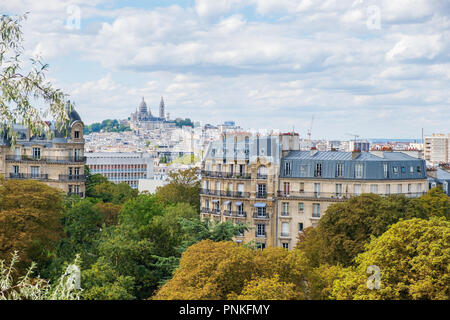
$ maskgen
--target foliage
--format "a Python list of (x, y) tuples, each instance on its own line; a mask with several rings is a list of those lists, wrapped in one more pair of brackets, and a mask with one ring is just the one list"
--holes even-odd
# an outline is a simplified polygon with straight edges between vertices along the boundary
[(111, 264), (101, 259), (94, 264), (93, 264), (91, 268), (83, 272), (82, 277), (82, 282), (85, 289), (82, 295), (84, 299), (91, 300), (131, 300), (136, 298), (133, 294), (135, 282), (134, 278), (130, 276), (123, 276), (119, 274)]
[(107, 227), (115, 225), (119, 224), (118, 223), (118, 215), (122, 208), (122, 205), (115, 204), (111, 203), (98, 202), (94, 207), (94, 210), (98, 212), (101, 218), (101, 225), (104, 225), (103, 224)]
[(130, 127), (119, 123), (119, 121), (115, 119), (114, 120), (108, 119), (104, 120), (100, 123), (94, 123), (90, 125), (85, 126), (84, 130), (84, 134), (89, 134), (94, 132), (98, 132), (102, 131), (107, 132), (118, 132), (131, 131)]
[[(0, 260), (0, 300), (78, 300), (80, 297), (81, 290), (76, 288), (71, 277), (73, 268), (68, 268), (65, 274), (59, 277), (59, 279), (55, 285), (51, 285), (47, 280), (39, 278), (40, 277), (34, 278), (32, 276), (37, 263), (32, 262), (31, 265), (23, 276), (16, 279), (15, 274), (15, 267), (19, 259), (17, 251), (13, 252), (9, 265), (5, 260)], [(76, 259), (74, 265), (78, 265), (78, 259)]]
[(423, 201), (395, 195), (386, 198), (373, 194), (365, 194), (344, 202), (331, 205), (327, 208), (326, 214), (320, 219), (317, 229), (305, 230), (305, 236), (298, 244), (298, 248), (306, 252), (311, 263), (316, 267), (323, 263), (332, 265), (341, 264), (345, 266), (351, 265), (355, 256), (364, 251), (365, 244), (369, 241), (371, 236), (379, 236), (385, 232), (389, 226), (403, 219), (408, 219), (416, 217), (425, 219), (429, 217), (430, 211), (423, 207)]
[[(13, 129), (14, 124), (19, 123), (27, 126), (30, 130), (32, 135), (40, 135), (44, 133), (49, 136), (53, 134), (51, 123), (44, 120), (50, 116), (55, 122), (56, 130), (67, 133), (66, 127), (69, 121), (68, 111), (72, 109), (72, 104), (67, 111), (65, 105), (66, 94), (58, 89), (53, 88), (52, 84), (45, 79), (48, 65), (43, 63), (38, 57), (30, 59), (31, 65), (31, 70), (25, 72), (24, 70), (27, 65), (23, 60), (23, 34), (21, 30), (21, 24), (26, 17), (25, 15), (15, 17), (6, 15), (1, 15), (0, 21), (0, 121), (2, 125), (0, 129), (1, 136), (7, 135), (14, 145), (18, 135)], [(42, 109), (43, 104), (49, 106)]]
[[(395, 224), (379, 238), (374, 238), (367, 247), (367, 250), (356, 258), (356, 266), (345, 269), (345, 278), (334, 281), (332, 296), (338, 299), (437, 299), (450, 300), (450, 222), (442, 218), (432, 218), (431, 220), (413, 219), (399, 222)], [(366, 287), (367, 276), (366, 270), (371, 264), (379, 267), (381, 271), (381, 281), (379, 290), (371, 290)]]
[(37, 181), (29, 180), (20, 181), (16, 180), (6, 180), (0, 182), (0, 259), (5, 259), (11, 255), (15, 250), (22, 252), (22, 258), (17, 266), (19, 270), (24, 271), (23, 266), (35, 261), (40, 264), (47, 263), (49, 251), (53, 250), (57, 242), (63, 235), (60, 221), (63, 204), (62, 196), (60, 191)]
[(279, 275), (275, 275), (271, 278), (256, 278), (246, 283), (240, 295), (230, 294), (228, 297), (229, 300), (296, 300), (298, 295), (295, 289), (295, 285), (291, 283), (287, 283), (279, 280)]
[(156, 194), (165, 204), (174, 204), (182, 202), (188, 203), (199, 212), (200, 204), (200, 182), (197, 167), (185, 170), (181, 170), (177, 172), (169, 172), (169, 183), (162, 187), (157, 188)]
[(194, 125), (191, 120), (190, 118), (185, 118), (187, 119), (182, 120), (184, 119), (179, 120), (175, 120), (175, 125), (178, 127), (189, 126), (194, 127)]
[(90, 196), (101, 200), (104, 202), (108, 202), (116, 204), (121, 204), (125, 202), (130, 199), (137, 197), (138, 191), (133, 189), (126, 183), (121, 183), (117, 184), (108, 181), (94, 185), (90, 193)]
[(448, 220), (450, 220), (450, 197), (445, 194), (441, 188), (438, 187), (431, 189), (424, 195), (417, 200), (426, 212), (428, 216), (444, 217)]

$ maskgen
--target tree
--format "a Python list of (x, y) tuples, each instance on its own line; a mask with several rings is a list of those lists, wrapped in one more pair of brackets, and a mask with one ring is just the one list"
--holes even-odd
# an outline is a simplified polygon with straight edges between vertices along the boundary
[(34, 261), (39, 264), (48, 262), (48, 253), (53, 250), (58, 240), (63, 236), (62, 227), (60, 220), (63, 209), (63, 203), (61, 191), (40, 182), (29, 180), (20, 181), (16, 180), (0, 180), (0, 259), (5, 259), (11, 255), (16, 250), (20, 252), (22, 259), (17, 265), (20, 267), (27, 265)]
[(94, 185), (89, 194), (91, 197), (100, 199), (104, 202), (110, 202), (116, 204), (122, 204), (128, 200), (136, 197), (138, 193), (137, 189), (132, 189), (127, 183), (121, 183), (117, 184), (107, 181), (109, 182), (104, 182)]
[(127, 201), (123, 206), (119, 214), (119, 223), (125, 225), (135, 228), (137, 230), (141, 231), (145, 226), (149, 225), (153, 218), (156, 216), (162, 215), (164, 212), (164, 208), (162, 204), (159, 200), (155, 195), (145, 194), (139, 194), (136, 198), (132, 198)]
[(278, 275), (276, 275), (271, 278), (256, 278), (246, 283), (240, 295), (230, 294), (228, 297), (229, 300), (297, 300), (298, 295), (295, 289), (295, 285), (291, 283), (287, 283), (280, 280)]
[(157, 188), (156, 194), (161, 200), (167, 204), (188, 203), (199, 212), (200, 204), (200, 180), (198, 174), (198, 168), (193, 168), (169, 173), (169, 178), (170, 182), (165, 186)]
[[(417, 299), (446, 300), (450, 299), (450, 222), (443, 218), (434, 218), (426, 220), (416, 218), (399, 222), (395, 224), (381, 236), (373, 239), (367, 247), (367, 250), (356, 257), (356, 265), (343, 270), (345, 277), (334, 281), (332, 297), (339, 299)], [(369, 266), (378, 266), (380, 270), (380, 288), (371, 290), (367, 286), (368, 275), (366, 272)]]
[[(45, 77), (48, 65), (43, 63), (39, 58), (31, 58), (31, 70), (24, 72), (26, 65), (23, 61), (23, 35), (21, 29), (21, 24), (26, 15), (16, 17), (4, 15), (0, 16), (0, 31), (1, 35), (0, 48), (0, 121), (2, 125), (0, 129), (1, 137), (5, 134), (11, 139), (12, 144), (16, 142), (17, 134), (13, 129), (14, 124), (19, 123), (27, 126), (30, 130), (32, 135), (40, 135), (44, 133), (50, 137), (53, 133), (50, 122), (44, 120), (51, 115), (58, 131), (67, 133), (66, 127), (69, 121), (69, 113), (74, 106), (69, 103), (68, 111), (65, 107), (66, 95), (61, 90), (53, 88), (50, 82), (45, 81)], [(47, 104), (48, 108), (42, 108), (43, 102)]]
[(92, 175), (89, 169), (86, 165), (85, 168), (85, 172), (86, 178), (85, 187), (86, 193), (86, 197), (95, 197), (94, 188), (96, 186), (102, 183), (106, 183), (108, 182), (107, 178), (103, 176), (100, 174), (96, 174)]
[(120, 275), (115, 268), (113, 268), (109, 262), (100, 259), (89, 269), (82, 272), (82, 284), (84, 289), (83, 298), (89, 300), (131, 300), (136, 298), (133, 294), (135, 281), (133, 277)]
[(355, 256), (364, 251), (364, 247), (369, 240), (371, 236), (379, 236), (385, 232), (389, 226), (403, 219), (409, 219), (415, 217), (426, 219), (428, 218), (428, 213), (420, 203), (403, 196), (394, 195), (386, 198), (373, 194), (364, 194), (358, 197), (355, 197), (345, 202), (330, 205), (327, 209), (326, 213), (321, 219), (316, 229), (307, 231), (305, 229), (306, 236), (298, 244), (298, 248), (307, 253), (310, 261), (316, 267), (324, 263), (332, 265), (341, 264), (345, 266), (351, 265)]
[(442, 189), (438, 187), (429, 190), (426, 194), (419, 198), (414, 201), (419, 202), (426, 212), (428, 216), (444, 217), (448, 220), (450, 220), (450, 197), (444, 193)]
[(154, 298), (160, 300), (177, 300), (181, 299), (196, 300), (208, 299), (213, 300), (220, 299), (225, 300), (229, 294), (235, 292), (240, 293), (246, 282), (251, 280), (252, 272), (255, 266), (253, 260), (253, 253), (251, 249), (241, 246), (239, 246), (232, 242), (214, 242), (210, 240), (204, 240), (189, 247), (183, 255), (179, 267), (175, 273), (173, 278), (169, 281), (159, 290)]
[(118, 215), (122, 208), (122, 205), (115, 204), (111, 203), (97, 202), (99, 203), (95, 204), (94, 209), (95, 210), (100, 214), (101, 220), (101, 225), (106, 224), (104, 225), (108, 227), (110, 226), (117, 225), (118, 223)]

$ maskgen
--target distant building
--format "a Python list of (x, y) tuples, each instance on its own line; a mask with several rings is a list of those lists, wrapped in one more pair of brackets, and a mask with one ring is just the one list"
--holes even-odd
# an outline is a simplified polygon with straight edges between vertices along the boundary
[(70, 121), (67, 130), (67, 136), (53, 128), (54, 137), (40, 136), (31, 136), (29, 128), (18, 125), (13, 128), (18, 134), (17, 141), (12, 150), (10, 140), (6, 138), (0, 138), (0, 175), (4, 176), (6, 179), (25, 180), (31, 179), (43, 182), (52, 187), (59, 188), (69, 195), (85, 196), (85, 180), (84, 167), (86, 160), (84, 156), (84, 145), (85, 143), (83, 135), (84, 125), (78, 113), (74, 109), (69, 112)]
[(425, 141), (424, 152), (425, 160), (429, 161), (433, 163), (450, 163), (450, 134), (445, 135), (443, 134), (434, 134), (431, 136), (425, 137)]
[(169, 121), (168, 117), (165, 116), (165, 105), (162, 96), (159, 108), (159, 118), (152, 115), (150, 108), (148, 108), (146, 103), (143, 97), (141, 102), (135, 112), (131, 114), (130, 119), (130, 125), (131, 129), (135, 130), (140, 129), (149, 129), (147, 130), (161, 129), (171, 127), (175, 127), (175, 123), (173, 121)]
[(445, 194), (449, 195), (450, 197), (450, 172), (448, 172), (440, 168), (436, 168), (432, 171), (428, 171), (429, 181), (429, 187), (432, 188), (439, 186), (441, 186)]
[(86, 163), (89, 168), (91, 174), (100, 174), (107, 178), (110, 181), (116, 183), (126, 183), (135, 189), (138, 188), (139, 180), (142, 179), (149, 179), (153, 178), (153, 164), (154, 158), (148, 154), (144, 153), (123, 152), (96, 152), (92, 153), (86, 153), (87, 162)]
[(352, 141), (354, 140), (350, 141), (349, 146), (350, 150), (347, 151), (351, 152), (353, 151), (368, 152), (370, 149), (370, 142), (366, 141)]

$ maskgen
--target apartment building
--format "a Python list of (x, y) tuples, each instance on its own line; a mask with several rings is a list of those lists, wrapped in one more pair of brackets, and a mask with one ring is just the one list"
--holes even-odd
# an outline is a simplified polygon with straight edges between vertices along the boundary
[(86, 160), (84, 156), (84, 142), (83, 133), (84, 125), (78, 113), (73, 109), (69, 114), (70, 122), (67, 131), (67, 136), (53, 128), (53, 137), (41, 136), (31, 136), (29, 128), (17, 124), (14, 128), (18, 135), (16, 143), (12, 148), (10, 140), (6, 138), (0, 139), (0, 174), (6, 179), (13, 179), (20, 180), (31, 179), (41, 181), (52, 187), (59, 188), (69, 195), (76, 195), (84, 197), (85, 187), (85, 180), (84, 167)]
[(308, 227), (317, 225), (318, 221), (324, 214), (329, 205), (347, 200), (365, 193), (372, 193), (380, 195), (401, 194), (410, 197), (417, 197), (423, 195), (428, 189), (425, 161), (399, 152), (376, 152), (376, 154), (364, 152), (322, 152), (314, 150), (310, 151), (292, 151), (281, 159), (281, 169), (279, 177), (280, 188), (277, 196), (278, 214), (277, 246), (291, 248), (296, 245), (298, 234)]
[(139, 184), (139, 179), (149, 179), (153, 178), (154, 158), (149, 154), (145, 153), (123, 152), (93, 152), (91, 153), (86, 153), (87, 165), (91, 174), (100, 174), (107, 178), (110, 181), (116, 183), (126, 183), (136, 190)]
[(426, 137), (424, 141), (425, 145), (424, 156), (425, 156), (425, 160), (429, 161), (433, 163), (450, 163), (450, 134), (445, 135), (443, 134), (433, 134), (432, 136)]
[[(223, 134), (220, 141), (216, 141), (210, 144), (203, 162), (201, 198), (201, 217), (221, 221), (230, 220), (247, 224), (252, 229), (236, 237), (236, 242), (247, 242), (253, 240), (262, 248), (275, 245), (276, 233), (276, 198), (278, 187), (277, 185), (281, 153), (292, 147), (298, 148), (298, 135), (284, 135), (252, 136), (247, 133), (236, 133), (232, 134)], [(294, 147), (294, 141), (296, 137), (297, 143)]]
[(410, 197), (421, 196), (428, 188), (425, 161), (397, 152), (379, 152), (375, 154), (366, 152), (308, 151), (300, 151), (298, 134), (293, 133), (264, 136), (251, 136), (244, 133), (240, 134), (223, 135), (221, 140), (211, 143), (202, 164), (201, 212), (202, 218), (246, 223), (251, 229), (236, 237), (235, 242), (244, 242), (255, 241), (260, 247), (273, 246), (292, 248), (296, 245), (298, 234), (308, 227), (315, 226), (330, 204), (340, 202), (363, 193), (390, 194), (404, 194)]

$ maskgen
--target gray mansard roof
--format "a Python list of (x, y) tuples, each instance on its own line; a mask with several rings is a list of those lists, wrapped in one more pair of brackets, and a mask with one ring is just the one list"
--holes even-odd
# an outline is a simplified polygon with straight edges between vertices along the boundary
[[(292, 151), (282, 159), (280, 171), (280, 177), (300, 178), (343, 179), (366, 180), (396, 180), (419, 179), (426, 179), (426, 168), (424, 160), (415, 158), (403, 153), (397, 152), (386, 152), (381, 156), (366, 152), (362, 152), (354, 158), (352, 152), (348, 152), (318, 151), (314, 152), (306, 151)], [(356, 164), (362, 165), (362, 177), (356, 177)], [(341, 164), (343, 169), (342, 176), (337, 177), (337, 164)], [(317, 165), (321, 165), (321, 175), (317, 175)], [(286, 163), (290, 163), (290, 172), (285, 170)]]

